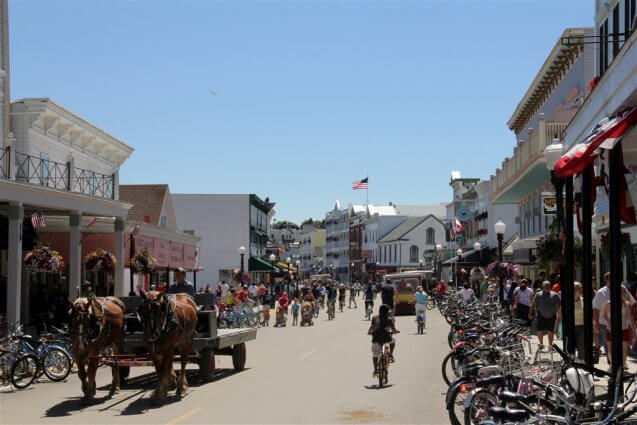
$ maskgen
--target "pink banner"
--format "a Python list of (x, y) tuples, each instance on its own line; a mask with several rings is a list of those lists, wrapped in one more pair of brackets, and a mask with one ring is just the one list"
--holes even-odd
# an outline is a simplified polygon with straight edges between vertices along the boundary
[(140, 235), (135, 236), (135, 251), (136, 255), (146, 248), (147, 248), (152, 256), (155, 256), (153, 251), (154, 245), (154, 239), (151, 237)]
[(169, 266), (170, 250), (170, 242), (159, 238), (155, 238), (154, 243), (153, 254), (157, 261), (157, 267), (161, 268), (165, 268)]
[(196, 250), (194, 246), (184, 245), (183, 250), (183, 267), (188, 270), (193, 270), (196, 266)]
[(170, 253), (169, 266), (172, 268), (183, 267), (183, 261), (184, 245), (180, 243), (170, 242)]

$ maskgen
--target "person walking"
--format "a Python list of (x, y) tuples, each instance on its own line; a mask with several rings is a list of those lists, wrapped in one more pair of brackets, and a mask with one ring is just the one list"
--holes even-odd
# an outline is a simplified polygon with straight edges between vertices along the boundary
[(534, 293), (532, 289), (528, 287), (528, 282), (526, 279), (522, 279), (520, 286), (514, 290), (513, 299), (513, 313), (516, 318), (525, 322), (527, 327), (531, 326), (530, 310), (534, 297)]
[[(594, 330), (596, 333), (600, 344), (604, 349), (607, 356), (609, 356), (608, 351), (608, 342), (606, 337), (608, 333), (609, 323), (604, 314), (605, 305), (610, 299), (610, 274), (608, 271), (604, 276), (605, 286), (598, 290), (593, 299), (593, 312)], [(628, 300), (633, 307), (636, 303), (636, 302), (632, 295), (628, 294)]]
[(578, 360), (585, 360), (585, 340), (583, 304), (583, 288), (581, 282), (574, 282), (574, 312), (575, 334), (575, 347)]
[(548, 280), (543, 282), (542, 290), (537, 292), (534, 298), (529, 314), (528, 318), (532, 319), (534, 314), (537, 312), (537, 336), (542, 347), (544, 340), (544, 333), (548, 334), (548, 342), (550, 347), (553, 344), (554, 336), (557, 331), (558, 324), (561, 319), (561, 307), (560, 296), (551, 290), (551, 284)]
[[(415, 307), (416, 317), (420, 312), (423, 316), (423, 326), (426, 330), (426, 309), (427, 311), (426, 305), (428, 294), (424, 291), (422, 286), (418, 286), (415, 293)], [(418, 321), (418, 316), (415, 320)]]
[(358, 283), (354, 283), (356, 284), (352, 284), (349, 289), (350, 294), (349, 299), (349, 303), (348, 308), (352, 309), (351, 308), (352, 302), (354, 303), (354, 308), (357, 308), (356, 297), (357, 292), (356, 285), (358, 285)]
[[(621, 310), (622, 328), (621, 332), (623, 353), (622, 354), (622, 367), (626, 370), (626, 362), (628, 349), (631, 342), (631, 330), (634, 336), (636, 326), (632, 311), (630, 299), (632, 297), (628, 290), (622, 285), (621, 288)], [(603, 315), (608, 324), (610, 321), (611, 303), (609, 299), (606, 303), (604, 307)], [(609, 362), (612, 370), (612, 344), (608, 344), (608, 352)], [(609, 326), (607, 329), (606, 340), (611, 342), (611, 331)]]

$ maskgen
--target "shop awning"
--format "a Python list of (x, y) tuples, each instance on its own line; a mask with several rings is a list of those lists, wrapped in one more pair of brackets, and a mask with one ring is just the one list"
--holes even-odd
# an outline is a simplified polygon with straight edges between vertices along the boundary
[(250, 256), (248, 264), (248, 270), (251, 272), (280, 272), (279, 268), (262, 259), (258, 257), (254, 257)]
[(473, 263), (478, 264), (480, 260), (480, 251), (472, 249), (464, 252), (459, 256), (452, 257), (451, 259), (447, 260), (442, 263), (444, 265), (450, 265), (456, 263)]
[[(280, 270), (281, 271), (286, 271), (288, 270), (288, 266), (286, 263), (282, 262), (277, 262), (276, 265)], [(298, 271), (297, 270), (297, 268), (292, 264), (291, 263), (289, 270), (289, 271), (294, 272)]]

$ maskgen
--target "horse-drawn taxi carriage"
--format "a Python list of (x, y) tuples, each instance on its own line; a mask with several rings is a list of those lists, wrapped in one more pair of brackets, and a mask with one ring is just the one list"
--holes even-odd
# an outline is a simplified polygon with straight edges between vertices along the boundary
[[(171, 387), (176, 386), (178, 394), (187, 391), (185, 372), (186, 365), (190, 362), (198, 364), (200, 378), (207, 382), (213, 379), (215, 372), (215, 355), (231, 356), (234, 370), (243, 370), (246, 360), (246, 342), (256, 338), (256, 328), (217, 329), (217, 317), (212, 305), (212, 294), (197, 294), (194, 299), (185, 294), (167, 295), (152, 291), (142, 297), (102, 298), (84, 298), (76, 300), (72, 310), (75, 357), (78, 361), (79, 373), (85, 399), (91, 399), (95, 394), (95, 372), (98, 364), (111, 365), (113, 372), (112, 394), (119, 390), (119, 384), (129, 376), (131, 366), (155, 366), (158, 377), (158, 386), (153, 396), (154, 399), (161, 399)], [(181, 363), (181, 372), (178, 380), (172, 366), (174, 361)]]

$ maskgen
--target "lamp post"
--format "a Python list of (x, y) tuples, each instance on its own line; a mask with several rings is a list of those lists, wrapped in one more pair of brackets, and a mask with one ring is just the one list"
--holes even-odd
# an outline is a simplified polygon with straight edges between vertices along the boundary
[(500, 265), (503, 261), (503, 237), (505, 233), (506, 229), (506, 224), (499, 218), (495, 225), (495, 232), (497, 237), (498, 243), (498, 266), (499, 294), (498, 294), (502, 308), (506, 307), (505, 306), (504, 293), (504, 285), (502, 276), (500, 270)]
[(457, 257), (456, 263), (455, 282), (456, 292), (458, 289), (458, 281), (459, 267), (459, 263), (460, 257), (462, 254), (462, 249), (457, 249), (456, 253), (458, 258)]
[(274, 273), (274, 263), (276, 259), (276, 258), (275, 254), (271, 253), (269, 257), (269, 259), (273, 269), (270, 274), (269, 290), (271, 295), (273, 293)]
[(434, 269), (436, 273), (436, 277), (440, 280), (439, 265), (438, 252), (440, 252), (442, 248), (442, 245), (440, 244), (436, 244), (435, 247), (435, 251), (434, 258), (435, 264)]
[[(562, 323), (564, 339), (564, 347), (565, 351), (572, 354), (575, 348), (574, 339), (575, 328), (574, 321), (574, 289), (573, 285), (574, 265), (574, 252), (573, 247), (574, 243), (573, 226), (573, 180), (572, 175), (562, 179), (555, 174), (555, 165), (564, 153), (564, 148), (558, 139), (554, 139), (552, 144), (546, 147), (543, 153), (547, 168), (551, 174), (551, 181), (555, 189), (557, 209), (558, 231), (564, 234), (564, 246), (565, 264), (560, 271), (561, 298), (562, 304)], [(564, 187), (566, 198), (564, 203), (562, 191)]]
[(244, 257), (246, 249), (243, 245), (239, 248), (240, 258), (240, 272), (243, 276), (244, 270)]
[(481, 259), (481, 246), (480, 242), (476, 241), (473, 245), (474, 250), (478, 252), (478, 265), (480, 265)]
[(290, 281), (290, 270), (292, 259), (289, 257), (286, 258), (287, 268), (287, 273), (288, 275), (286, 281), (286, 291), (289, 299)]
[(301, 264), (300, 260), (297, 259), (295, 263), (297, 271), (296, 274), (296, 280), (297, 288), (298, 290), (299, 282), (299, 278), (300, 264)]
[(350, 283), (353, 279), (354, 273), (354, 268), (355, 264), (353, 261), (350, 265), (350, 272), (349, 277)]

